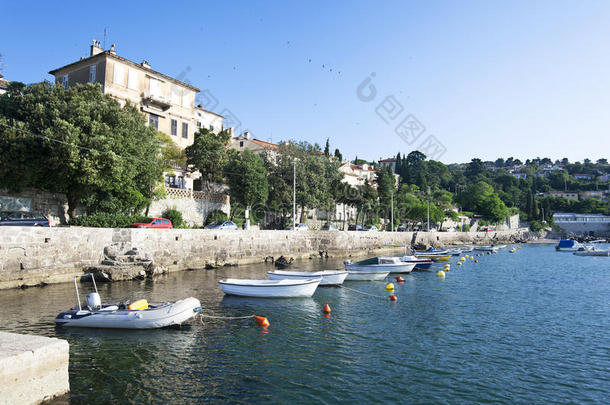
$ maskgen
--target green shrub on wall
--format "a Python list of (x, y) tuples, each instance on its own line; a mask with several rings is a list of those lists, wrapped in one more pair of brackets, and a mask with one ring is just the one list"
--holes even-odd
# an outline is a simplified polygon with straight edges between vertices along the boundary
[(146, 217), (139, 215), (127, 215), (114, 213), (99, 212), (89, 215), (82, 215), (70, 220), (69, 225), (77, 226), (92, 227), (115, 228), (124, 228), (133, 223), (142, 222)]
[(208, 225), (213, 223), (220, 222), (228, 220), (228, 218), (227, 214), (223, 211), (219, 209), (218, 209), (211, 211), (208, 215), (205, 221), (205, 225)]
[(161, 216), (164, 218), (169, 219), (172, 223), (174, 228), (182, 228), (186, 225), (183, 219), (183, 217), (180, 211), (174, 208), (170, 208), (172, 209), (167, 209), (163, 212)]

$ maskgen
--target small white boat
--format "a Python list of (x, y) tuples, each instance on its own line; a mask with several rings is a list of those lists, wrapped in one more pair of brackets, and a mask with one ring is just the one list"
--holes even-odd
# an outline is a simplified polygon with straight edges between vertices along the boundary
[(322, 280), (322, 277), (293, 280), (288, 279), (276, 280), (229, 279), (219, 281), (221, 290), (226, 294), (231, 295), (250, 297), (279, 298), (311, 297)]
[(120, 303), (102, 304), (93, 276), (91, 275), (95, 289), (94, 293), (87, 294), (85, 307), (81, 306), (76, 280), (78, 276), (74, 278), (78, 305), (78, 309), (72, 309), (61, 313), (55, 318), (56, 325), (67, 327), (108, 328), (123, 329), (150, 329), (179, 326), (199, 313), (201, 309), (200, 301), (192, 297), (173, 302), (167, 302), (156, 304), (150, 304), (145, 300), (140, 300), (133, 303)]
[[(376, 257), (353, 263), (349, 260), (344, 261), (346, 270), (350, 272), (362, 271), (383, 270), (393, 273), (407, 273), (412, 271), (415, 266), (415, 263), (409, 263), (401, 262), (399, 258), (395, 257)], [(347, 280), (353, 279), (349, 275)]]
[(475, 251), (481, 251), (497, 253), (499, 250), (499, 248), (495, 246), (488, 245), (486, 246), (476, 246), (472, 249)]
[(580, 250), (573, 252), (573, 255), (582, 256), (610, 256), (610, 250), (607, 250), (591, 248), (587, 249), (583, 248)]
[(268, 278), (272, 280), (293, 279), (300, 280), (321, 277), (322, 279), (319, 285), (321, 286), (330, 285), (342, 285), (349, 272), (340, 270), (329, 270), (313, 272), (282, 271), (279, 270), (267, 272)]
[(360, 281), (377, 281), (385, 279), (390, 273), (388, 270), (360, 270), (356, 271), (349, 271), (346, 280), (351, 281), (357, 280)]
[(415, 265), (413, 269), (414, 270), (418, 269), (425, 270), (430, 268), (433, 263), (432, 259), (426, 258), (417, 258), (416, 256), (410, 255), (411, 256), (407, 255), (408, 256), (403, 256), (399, 258), (400, 261), (406, 263), (412, 263)]

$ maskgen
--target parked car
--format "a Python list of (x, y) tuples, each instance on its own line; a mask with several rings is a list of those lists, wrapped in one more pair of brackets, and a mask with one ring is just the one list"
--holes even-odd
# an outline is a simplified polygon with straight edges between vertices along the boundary
[(129, 226), (131, 228), (140, 228), (161, 229), (173, 229), (173, 224), (169, 219), (163, 218), (146, 218), (142, 222), (134, 223)]
[(370, 226), (366, 226), (361, 230), (366, 231), (378, 231), (378, 228), (377, 227), (373, 225), (368, 225)]
[[(309, 230), (309, 228), (306, 224), (302, 223), (298, 224), (297, 223), (295, 230), (300, 231), (305, 231)], [(293, 227), (291, 226), (289, 226), (285, 229), (288, 230), (293, 230)]]
[(398, 226), (396, 230), (398, 232), (406, 232), (407, 230), (407, 224), (402, 224)]
[(348, 231), (362, 231), (363, 229), (361, 225), (354, 224), (350, 224), (348, 227)]
[(0, 211), (0, 226), (40, 226), (49, 227), (50, 225), (48, 220), (43, 214), (36, 212), (12, 211)]
[(213, 223), (206, 226), (205, 229), (228, 230), (237, 230), (238, 228), (236, 224), (234, 222), (230, 221), (223, 221), (221, 222)]
[(331, 224), (326, 224), (322, 226), (321, 230), (326, 231), (337, 231), (338, 229), (335, 225)]

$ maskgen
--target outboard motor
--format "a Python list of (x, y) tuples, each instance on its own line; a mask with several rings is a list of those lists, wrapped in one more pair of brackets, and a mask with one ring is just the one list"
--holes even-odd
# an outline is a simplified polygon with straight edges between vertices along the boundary
[(98, 309), (101, 308), (101, 299), (99, 294), (95, 292), (96, 293), (91, 293), (87, 294), (86, 299), (87, 306), (92, 310)]
[(351, 264), (351, 260), (344, 260), (344, 265), (348, 265)]

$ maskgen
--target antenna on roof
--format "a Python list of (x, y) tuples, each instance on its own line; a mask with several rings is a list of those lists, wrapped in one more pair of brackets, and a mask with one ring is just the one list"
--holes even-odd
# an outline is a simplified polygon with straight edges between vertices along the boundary
[(107, 29), (105, 26), (104, 31), (104, 36), (103, 45), (103, 49), (106, 49), (106, 41), (107, 33)]

